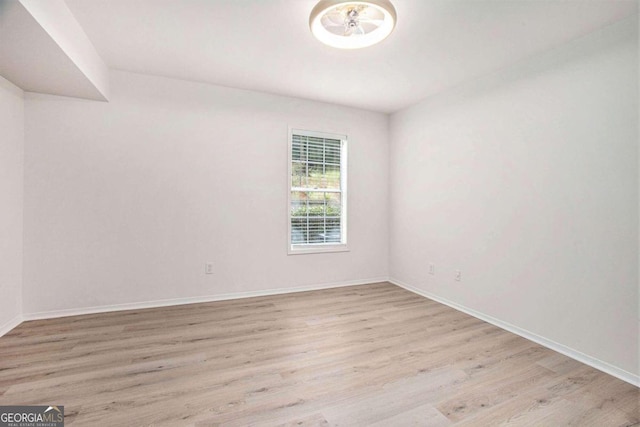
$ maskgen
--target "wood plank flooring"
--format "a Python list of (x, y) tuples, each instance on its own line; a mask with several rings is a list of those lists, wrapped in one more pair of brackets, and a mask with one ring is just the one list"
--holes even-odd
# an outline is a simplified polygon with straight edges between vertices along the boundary
[(639, 389), (624, 382), (477, 319), (387, 283), (274, 296), (25, 322), (0, 339), (0, 405), (18, 404), (65, 405), (66, 425), (85, 426), (458, 426), (623, 426), (640, 425)]

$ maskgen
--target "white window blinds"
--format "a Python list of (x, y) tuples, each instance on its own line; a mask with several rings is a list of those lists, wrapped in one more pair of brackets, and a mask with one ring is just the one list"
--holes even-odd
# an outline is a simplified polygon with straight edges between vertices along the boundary
[(291, 135), (290, 164), (291, 174), (290, 197), (290, 242), (292, 250), (321, 246), (342, 245), (346, 244), (346, 229), (345, 225), (346, 202), (345, 198), (346, 182), (346, 138), (341, 136), (297, 131), (292, 131)]

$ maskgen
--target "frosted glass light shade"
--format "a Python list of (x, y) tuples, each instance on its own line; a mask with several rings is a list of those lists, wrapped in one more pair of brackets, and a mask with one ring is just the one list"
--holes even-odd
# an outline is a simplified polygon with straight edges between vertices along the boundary
[(343, 49), (354, 49), (367, 47), (380, 42), (390, 35), (395, 27), (397, 17), (395, 9), (389, 0), (346, 1), (342, 0), (322, 0), (312, 10), (309, 23), (311, 31), (318, 40), (330, 46)]

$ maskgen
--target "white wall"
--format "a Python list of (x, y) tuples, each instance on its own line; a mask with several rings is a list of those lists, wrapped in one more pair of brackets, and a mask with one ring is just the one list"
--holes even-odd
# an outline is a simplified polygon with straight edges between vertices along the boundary
[[(390, 124), (391, 153), (390, 170), (390, 276), (396, 280), (546, 338), (638, 376), (638, 52), (637, 17), (602, 30), (490, 76), (465, 85), (393, 115)], [(428, 263), (435, 263), (436, 275), (428, 275)], [(454, 270), (462, 271), (462, 282), (454, 281)]]
[[(113, 71), (109, 104), (47, 95), (26, 94), (25, 106), (26, 134), (25, 159), (25, 249), (24, 312), (31, 313), (178, 298), (297, 287), (388, 277), (388, 117), (381, 114), (302, 100), (183, 81)], [(287, 256), (287, 148), (288, 126), (349, 135), (349, 252)], [(204, 262), (214, 262), (215, 275), (204, 275)]]
[(0, 76), (0, 335), (8, 329), (16, 325), (20, 318), (22, 301), (23, 222), (23, 167), (24, 145), (24, 112), (23, 91)]

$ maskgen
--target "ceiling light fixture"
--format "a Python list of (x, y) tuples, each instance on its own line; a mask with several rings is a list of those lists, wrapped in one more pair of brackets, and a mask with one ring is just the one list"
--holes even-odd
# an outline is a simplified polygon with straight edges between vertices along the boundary
[(383, 41), (394, 29), (397, 17), (395, 9), (389, 0), (346, 1), (342, 0), (322, 0), (312, 10), (309, 23), (311, 31), (318, 40), (330, 46), (345, 49), (354, 49), (367, 47)]

